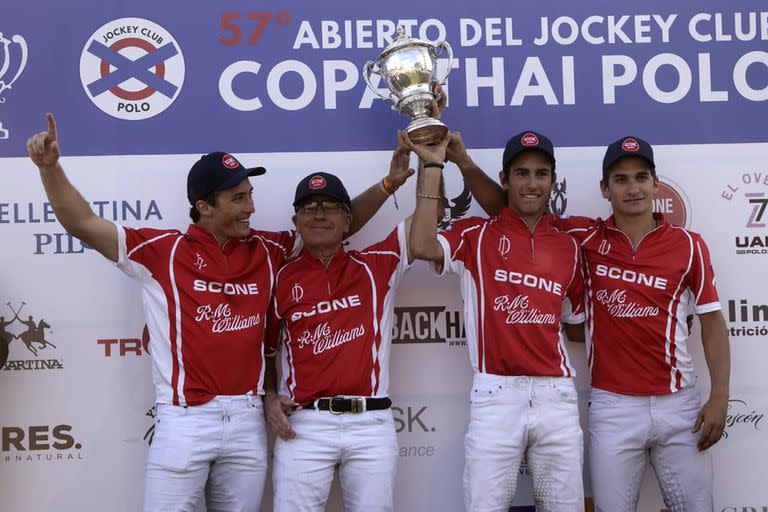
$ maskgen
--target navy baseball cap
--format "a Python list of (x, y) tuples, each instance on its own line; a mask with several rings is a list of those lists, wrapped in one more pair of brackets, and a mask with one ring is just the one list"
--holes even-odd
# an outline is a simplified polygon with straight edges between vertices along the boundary
[(349, 196), (346, 189), (339, 178), (333, 174), (322, 172), (317, 172), (309, 175), (302, 179), (297, 186), (293, 206), (296, 207), (307, 197), (314, 195), (326, 195), (337, 199), (349, 207), (351, 203)]
[(636, 156), (645, 159), (649, 164), (651, 169), (655, 169), (653, 150), (650, 144), (638, 137), (634, 136), (625, 136), (615, 141), (608, 146), (603, 160), (603, 180), (607, 179), (607, 172), (610, 167), (620, 159), (626, 156)]
[(214, 152), (202, 156), (192, 167), (188, 173), (187, 182), (188, 199), (191, 205), (204, 198), (216, 191), (234, 187), (250, 176), (263, 175), (266, 171), (265, 167), (246, 168), (234, 157), (228, 153)]
[(515, 135), (508, 140), (503, 154), (502, 163), (502, 169), (506, 170), (509, 165), (520, 153), (530, 150), (537, 150), (543, 152), (550, 160), (554, 168), (555, 165), (555, 159), (553, 146), (551, 141), (546, 137), (536, 132), (528, 130)]

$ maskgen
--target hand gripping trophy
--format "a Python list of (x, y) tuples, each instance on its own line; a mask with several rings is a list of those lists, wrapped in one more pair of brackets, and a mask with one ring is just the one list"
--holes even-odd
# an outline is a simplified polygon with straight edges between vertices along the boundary
[[(442, 140), (449, 129), (443, 123), (429, 116), (431, 103), (440, 99), (436, 90), (439, 85), (444, 85), (451, 70), (453, 55), (450, 45), (446, 41), (441, 41), (434, 45), (429, 42), (407, 36), (403, 27), (397, 27), (397, 36), (391, 44), (384, 49), (375, 62), (368, 60), (363, 69), (363, 77), (367, 85), (379, 98), (393, 101), (392, 109), (413, 119), (406, 129), (411, 140), (418, 144), (435, 144)], [(371, 73), (381, 76), (390, 91), (388, 96), (380, 94), (370, 81)], [(448, 54), (448, 70), (442, 80), (437, 79), (437, 60), (444, 52)]]

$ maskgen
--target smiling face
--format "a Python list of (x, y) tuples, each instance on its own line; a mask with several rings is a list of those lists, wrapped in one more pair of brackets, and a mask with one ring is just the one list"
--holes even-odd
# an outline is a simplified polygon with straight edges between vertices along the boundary
[[(326, 195), (313, 195), (305, 198), (298, 206), (297, 212), (293, 217), (294, 225), (301, 236), (307, 249), (312, 253), (334, 251), (340, 247), (345, 234), (349, 229), (352, 217), (346, 208), (342, 206), (337, 199)], [(328, 202), (336, 207), (325, 208), (317, 203)], [(314, 206), (313, 208), (304, 206)]]
[(652, 216), (653, 197), (658, 192), (658, 181), (653, 170), (646, 159), (635, 156), (626, 156), (615, 162), (608, 171), (607, 179), (601, 182), (602, 195), (610, 201), (615, 215), (622, 217), (631, 217)]
[(255, 210), (252, 196), (253, 190), (249, 180), (245, 179), (241, 183), (234, 187), (216, 192), (216, 198), (214, 204), (201, 200), (195, 204), (200, 213), (200, 219), (198, 223), (201, 227), (211, 232), (222, 246), (229, 238), (247, 237), (250, 233), (249, 219)]
[(517, 156), (509, 165), (506, 178), (504, 170), (499, 173), (501, 184), (507, 194), (507, 205), (525, 220), (529, 225), (533, 225), (545, 212), (555, 176), (551, 160), (542, 151), (525, 151)]

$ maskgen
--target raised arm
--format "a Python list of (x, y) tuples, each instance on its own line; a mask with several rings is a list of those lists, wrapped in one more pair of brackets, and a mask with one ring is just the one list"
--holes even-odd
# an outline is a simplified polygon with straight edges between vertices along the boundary
[(118, 238), (116, 225), (96, 215), (87, 202), (68, 180), (59, 162), (60, 152), (56, 123), (52, 114), (47, 114), (48, 129), (33, 136), (27, 142), (28, 153), (33, 163), (38, 167), (45, 192), (57, 218), (66, 231), (113, 261), (118, 261)]
[(446, 156), (446, 161), (450, 161), (457, 165), (472, 194), (479, 204), (488, 215), (497, 215), (506, 205), (506, 195), (501, 186), (497, 183), (478, 166), (474, 162), (468, 154), (460, 132), (453, 132), (450, 136), (450, 141), (447, 147)]
[(725, 425), (729, 396), (730, 362), (730, 352), (728, 336), (725, 321), (720, 310), (698, 315), (701, 325), (701, 334), (705, 357), (710, 376), (711, 389), (709, 398), (700, 411), (692, 432), (702, 431), (698, 443), (699, 450), (706, 450), (721, 439)]
[(399, 146), (393, 154), (388, 175), (352, 200), (351, 205), (352, 222), (346, 236), (351, 236), (362, 228), (375, 214), (389, 197), (411, 176), (415, 173), (414, 169), (409, 168), (409, 151)]
[(411, 221), (410, 232), (408, 237), (410, 256), (419, 259), (442, 262), (444, 255), (443, 249), (437, 238), (437, 222), (439, 217), (441, 168), (449, 138), (448, 134), (440, 144), (433, 146), (417, 145), (413, 143), (405, 132), (401, 131), (398, 136), (401, 146), (413, 151), (418, 155), (421, 161), (417, 181), (417, 197), (415, 211)]

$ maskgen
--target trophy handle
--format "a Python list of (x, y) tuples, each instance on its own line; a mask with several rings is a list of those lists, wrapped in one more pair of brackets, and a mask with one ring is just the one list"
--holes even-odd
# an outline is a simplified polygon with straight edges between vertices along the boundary
[(439, 57), (443, 54), (443, 50), (448, 53), (448, 65), (446, 74), (443, 79), (438, 82), (439, 85), (445, 85), (448, 77), (452, 69), (453, 55), (452, 47), (450, 45), (447, 41), (441, 41), (436, 44), (436, 48), (438, 48), (441, 50), (434, 56)]
[(363, 78), (368, 88), (375, 93), (379, 99), (386, 100), (391, 100), (392, 93), (388, 96), (382, 95), (372, 84), (370, 80), (370, 76), (372, 73), (381, 76), (380, 72), (373, 69), (374, 63), (373, 61), (367, 61), (363, 68)]

